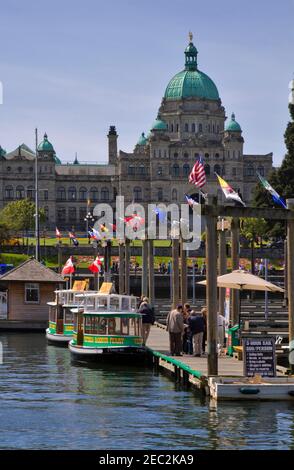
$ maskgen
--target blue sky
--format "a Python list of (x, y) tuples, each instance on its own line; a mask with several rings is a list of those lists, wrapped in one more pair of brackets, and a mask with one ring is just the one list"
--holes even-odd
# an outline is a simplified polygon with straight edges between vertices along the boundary
[(119, 148), (131, 152), (142, 131), (148, 131), (155, 117), (167, 84), (171, 77), (183, 68), (188, 31), (194, 32), (194, 42), (199, 52), (198, 59), (199, 68), (210, 76), (216, 84), (228, 117), (233, 110), (242, 127), (245, 140), (245, 153), (265, 153), (273, 151), (275, 164), (279, 164), (285, 152), (283, 136), (288, 119), (288, 85), (294, 71), (294, 0), (275, 1), (271, 0), (248, 1), (230, 0), (217, 1), (181, 0), (112, 0), (108, 2), (100, 0), (47, 0), (7, 0), (1, 2), (0, 76), (4, 90), (4, 102), (0, 107), (0, 145), (9, 151), (23, 142), (34, 147), (34, 128), (38, 126), (40, 137), (46, 131), (59, 157), (64, 161), (72, 161), (77, 151), (79, 160), (102, 163), (107, 160), (107, 134), (109, 125), (116, 125), (119, 135)]

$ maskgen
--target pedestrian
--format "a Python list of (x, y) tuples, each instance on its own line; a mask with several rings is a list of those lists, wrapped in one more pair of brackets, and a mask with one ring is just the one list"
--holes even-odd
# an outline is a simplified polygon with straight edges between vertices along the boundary
[(203, 335), (205, 327), (204, 320), (202, 314), (195, 311), (192, 311), (190, 317), (188, 321), (189, 327), (192, 335), (193, 345), (194, 356), (196, 357), (200, 357), (202, 353), (202, 345)]
[(205, 307), (201, 309), (201, 313), (203, 317), (204, 321), (204, 330), (202, 342), (202, 354), (205, 354), (205, 349), (207, 338), (207, 310)]
[(206, 275), (206, 266), (205, 262), (204, 262), (201, 269), (201, 275)]
[(169, 332), (170, 350), (171, 355), (182, 356), (182, 335), (184, 331), (183, 310), (182, 305), (178, 305), (177, 308), (170, 311), (167, 318), (167, 331)]
[(225, 333), (226, 321), (225, 317), (219, 313), (218, 314), (218, 339), (219, 349), (219, 353), (221, 353), (224, 346)]
[(151, 327), (154, 323), (154, 313), (152, 308), (147, 297), (144, 297), (142, 303), (140, 304), (139, 311), (142, 315), (142, 330), (143, 344), (145, 347), (150, 331)]
[(188, 324), (188, 319), (190, 316), (191, 309), (189, 304), (185, 303), (184, 305), (183, 312), (184, 330), (182, 340), (182, 348), (184, 353), (188, 354), (192, 354), (191, 349), (190, 332)]

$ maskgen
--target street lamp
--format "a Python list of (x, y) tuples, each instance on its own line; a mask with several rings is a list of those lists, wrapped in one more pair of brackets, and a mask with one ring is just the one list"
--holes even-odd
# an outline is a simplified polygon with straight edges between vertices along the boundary
[(88, 238), (88, 242), (90, 245), (90, 236), (88, 232), (89, 230), (89, 222), (94, 222), (94, 220), (95, 220), (90, 211), (89, 211), (85, 217), (84, 220), (86, 223), (86, 230)]

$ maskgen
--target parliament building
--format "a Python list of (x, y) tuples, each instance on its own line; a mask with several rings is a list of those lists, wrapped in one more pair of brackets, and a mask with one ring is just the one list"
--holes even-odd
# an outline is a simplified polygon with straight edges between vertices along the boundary
[[(223, 196), (216, 179), (215, 172), (222, 176), (235, 190), (239, 190), (245, 203), (250, 204), (252, 193), (257, 182), (256, 171), (267, 178), (272, 168), (272, 153), (261, 155), (249, 155), (243, 153), (244, 139), (241, 128), (233, 112), (227, 117), (216, 86), (212, 79), (198, 68), (198, 52), (190, 35), (190, 40), (184, 52), (185, 60), (184, 69), (172, 77), (167, 86), (155, 119), (148, 133), (142, 133), (131, 154), (118, 149), (118, 136), (115, 126), (110, 126), (108, 136), (108, 164), (86, 164), (76, 159), (72, 164), (64, 164), (58, 157), (58, 144), (50, 142), (46, 133), (38, 148), (39, 200), (46, 213), (46, 228), (51, 231), (55, 228), (85, 230), (85, 216), (99, 202), (108, 202), (114, 206), (116, 195), (124, 195), (126, 204), (133, 201), (146, 205), (150, 203), (184, 203), (184, 194), (195, 194), (195, 186), (188, 183), (188, 176), (198, 156), (203, 156), (207, 182), (203, 188), (204, 192), (217, 195), (219, 202), (224, 203)], [(34, 198), (35, 162), (36, 153), (23, 143), (12, 152), (5, 152), (0, 145), (0, 208), (11, 201), (26, 198)]]

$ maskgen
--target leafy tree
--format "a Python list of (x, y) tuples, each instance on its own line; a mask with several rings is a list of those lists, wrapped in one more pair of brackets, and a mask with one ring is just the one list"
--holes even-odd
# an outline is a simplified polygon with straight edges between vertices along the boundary
[(5, 223), (1, 222), (0, 223), (0, 246), (1, 246), (7, 242), (8, 242), (11, 236), (8, 227)]
[[(11, 231), (15, 233), (22, 231), (23, 233), (27, 233), (27, 231), (33, 229), (35, 224), (35, 204), (31, 200), (27, 199), (23, 199), (21, 200), (13, 201), (7, 204), (2, 210), (0, 214), (1, 220), (9, 229)], [(40, 222), (45, 221), (45, 213), (43, 209), (39, 209)]]
[(244, 236), (246, 239), (250, 240), (251, 248), (251, 272), (254, 273), (254, 244), (259, 237), (261, 246), (262, 244), (262, 239), (267, 238), (268, 230), (268, 224), (266, 220), (262, 218), (261, 219), (257, 218), (242, 218), (240, 222), (240, 234)]

